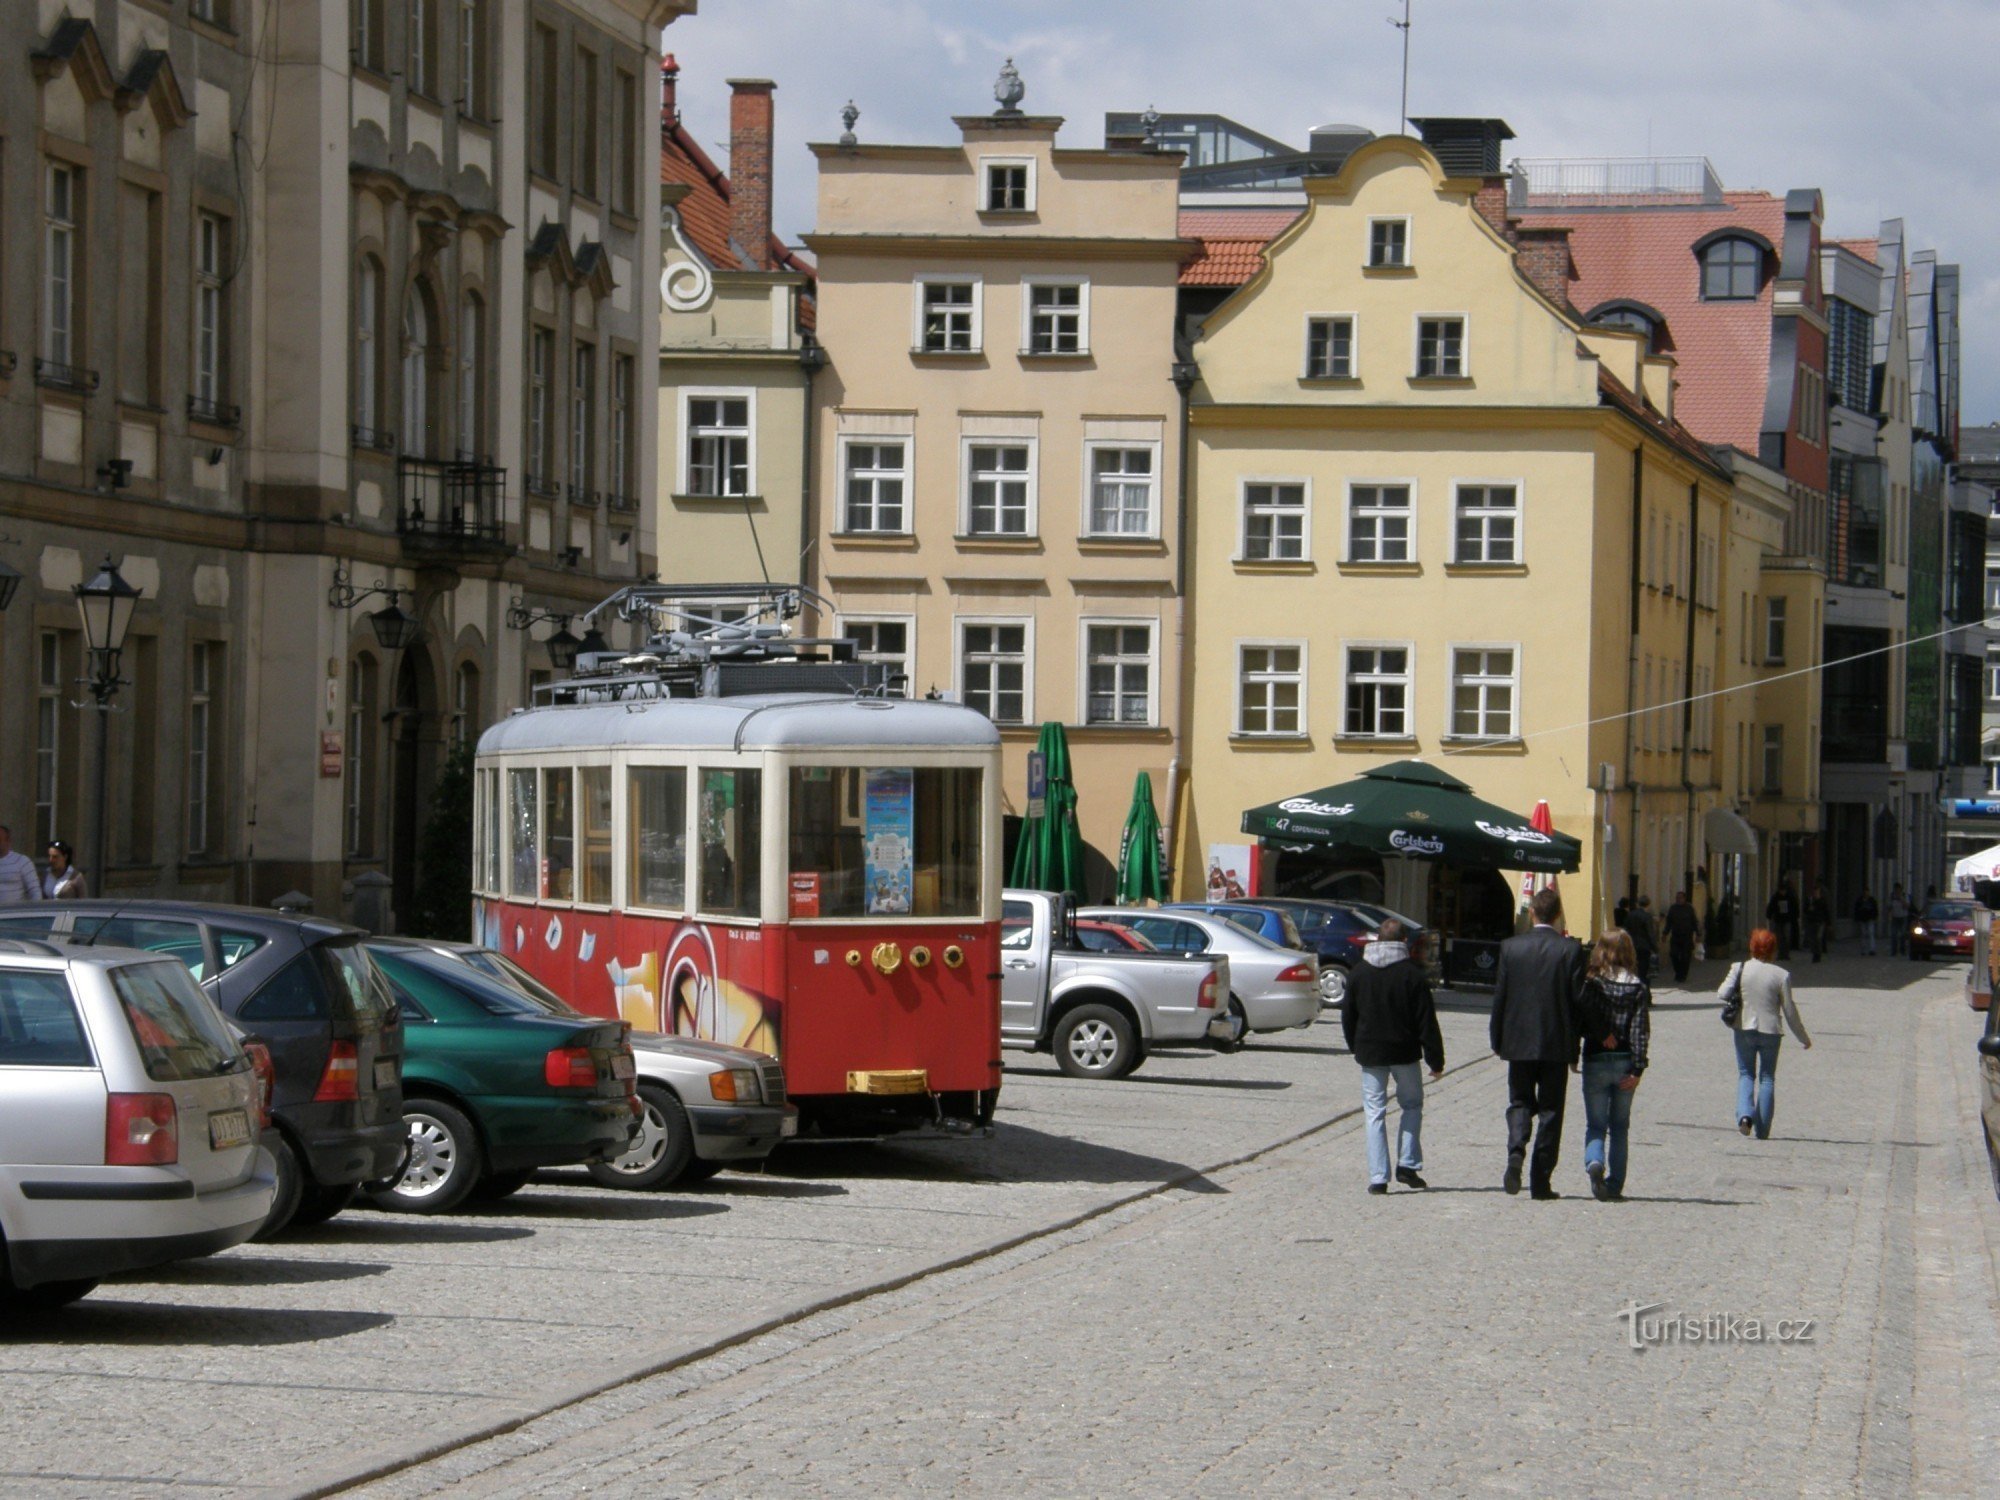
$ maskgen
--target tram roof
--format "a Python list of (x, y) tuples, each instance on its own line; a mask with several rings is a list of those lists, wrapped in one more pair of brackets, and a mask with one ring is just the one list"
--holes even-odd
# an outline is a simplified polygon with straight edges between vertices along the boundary
[(886, 746), (950, 749), (995, 747), (999, 733), (987, 716), (965, 706), (940, 701), (824, 694), (793, 693), (704, 698), (680, 698), (543, 705), (520, 711), (487, 728), (477, 748), (481, 755), (588, 749), (643, 747), (740, 751), (842, 749), (874, 749)]

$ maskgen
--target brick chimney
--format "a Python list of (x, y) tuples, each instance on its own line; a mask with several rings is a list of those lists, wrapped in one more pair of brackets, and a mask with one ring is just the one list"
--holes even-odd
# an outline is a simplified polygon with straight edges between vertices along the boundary
[(771, 269), (773, 93), (776, 84), (767, 79), (731, 79), (729, 184), (731, 204), (730, 236), (733, 247), (745, 269)]
[(678, 65), (674, 54), (664, 54), (660, 67), (661, 93), (661, 112), (660, 123), (663, 142), (674, 124), (678, 123), (677, 91)]
[(1524, 227), (1517, 224), (1514, 231), (1518, 269), (1527, 280), (1560, 308), (1576, 312), (1569, 300), (1569, 287), (1575, 272), (1569, 241), (1569, 226), (1544, 226)]

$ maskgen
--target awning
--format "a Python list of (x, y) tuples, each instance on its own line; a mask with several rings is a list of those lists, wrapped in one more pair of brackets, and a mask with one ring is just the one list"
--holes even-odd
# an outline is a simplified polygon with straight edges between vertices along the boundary
[(1734, 810), (1726, 807), (1714, 807), (1707, 812), (1704, 819), (1704, 831), (1708, 847), (1723, 854), (1755, 856), (1759, 850), (1756, 831)]

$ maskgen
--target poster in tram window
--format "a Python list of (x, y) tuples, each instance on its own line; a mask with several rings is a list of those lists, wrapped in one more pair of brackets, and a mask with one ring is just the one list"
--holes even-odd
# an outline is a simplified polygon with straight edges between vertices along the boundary
[(912, 911), (913, 770), (906, 767), (869, 768), (866, 772), (864, 844), (865, 852), (866, 908), (869, 915), (906, 915)]

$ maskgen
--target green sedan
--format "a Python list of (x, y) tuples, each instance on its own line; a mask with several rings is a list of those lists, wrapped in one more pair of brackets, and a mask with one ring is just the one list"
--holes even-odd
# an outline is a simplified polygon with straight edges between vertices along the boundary
[(519, 1190), (538, 1168), (598, 1162), (625, 1154), (640, 1124), (628, 1022), (551, 1013), (506, 985), (415, 943), (379, 938), (366, 945), (397, 999), (405, 1025), (402, 1082), (411, 1153), (400, 1177), (369, 1186), (371, 1199), (383, 1208), (429, 1214), (449, 1212), (471, 1196), (493, 1201)]

